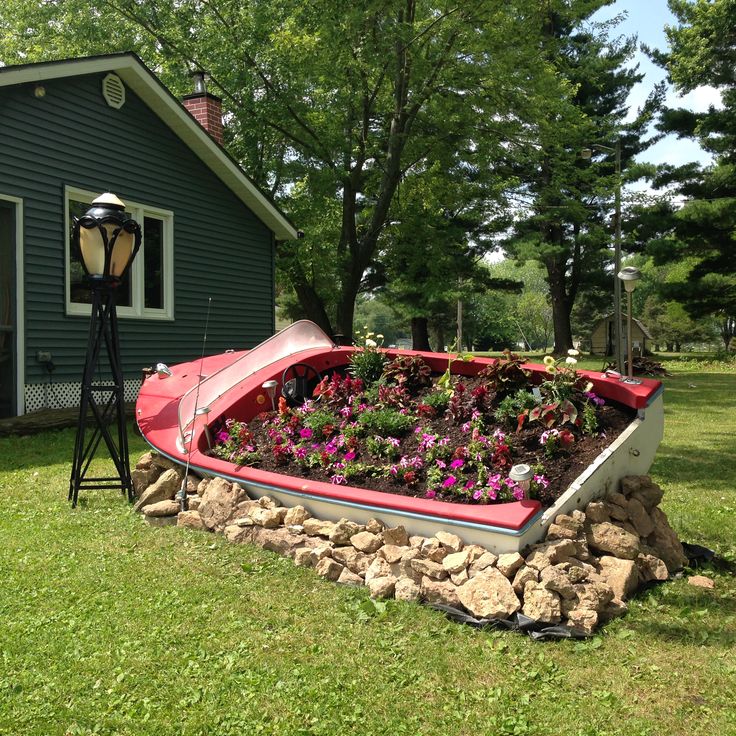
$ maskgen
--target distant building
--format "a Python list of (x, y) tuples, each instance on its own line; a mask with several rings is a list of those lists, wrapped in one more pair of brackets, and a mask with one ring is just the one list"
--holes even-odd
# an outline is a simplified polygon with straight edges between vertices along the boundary
[[(594, 355), (614, 355), (614, 322), (613, 315), (609, 315), (596, 323), (593, 328), (590, 339), (590, 353)], [(632, 320), (632, 344), (634, 356), (643, 355), (648, 349), (646, 342), (653, 339), (646, 327), (637, 319)], [(622, 336), (624, 351), (628, 350), (626, 342), (627, 338), (626, 322), (627, 316), (623, 314)]]

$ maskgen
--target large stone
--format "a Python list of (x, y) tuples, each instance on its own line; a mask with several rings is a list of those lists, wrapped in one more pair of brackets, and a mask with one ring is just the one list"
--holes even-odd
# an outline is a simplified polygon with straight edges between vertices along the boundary
[(148, 487), (154, 483), (162, 473), (162, 469), (157, 466), (149, 464), (147, 468), (140, 468), (136, 467), (131, 473), (131, 477), (135, 494), (139, 498)]
[(332, 557), (345, 566), (353, 573), (359, 575), (364, 575), (372, 561), (372, 557), (360, 552), (351, 545), (346, 547), (337, 547), (332, 550)]
[(340, 577), (344, 568), (336, 561), (328, 557), (324, 557), (316, 564), (315, 569), (318, 575), (335, 583)]
[(256, 525), (260, 526), (266, 529), (275, 529), (280, 527), (286, 511), (285, 509), (271, 508), (265, 508), (259, 507), (251, 510), (250, 517)]
[(599, 612), (603, 611), (609, 603), (613, 600), (614, 596), (613, 590), (607, 584), (595, 581), (574, 586), (575, 588), (578, 600), (574, 608), (592, 610)]
[(199, 510), (204, 523), (207, 528), (219, 531), (223, 529), (226, 523), (234, 513), (239, 502), (244, 499), (245, 493), (242, 488), (220, 477), (216, 477), (210, 481), (205, 490)]
[(267, 495), (264, 495), (257, 499), (258, 505), (262, 508), (269, 509), (273, 509), (278, 508), (282, 505), (279, 500)]
[(450, 574), (454, 574), (466, 569), (469, 561), (469, 555), (467, 551), (462, 551), (449, 554), (442, 560), (442, 565)]
[(143, 508), (143, 512), (146, 516), (153, 517), (163, 517), (174, 516), (178, 514), (180, 510), (180, 504), (174, 500), (165, 500), (148, 505)]
[(526, 556), (526, 564), (540, 571), (546, 567), (555, 564), (566, 561), (571, 557), (575, 557), (578, 551), (575, 541), (567, 539), (561, 539), (543, 543), (533, 547), (531, 553)]
[(380, 535), (373, 534), (369, 532), (365, 531), (356, 533), (349, 538), (349, 542), (359, 551), (368, 554), (375, 552), (383, 545), (383, 541)]
[(646, 554), (641, 554), (637, 556), (636, 563), (640, 579), (643, 584), (652, 581), (663, 581), (668, 579), (669, 575), (667, 567), (663, 561), (654, 555)]
[(135, 469), (145, 470), (149, 470), (153, 463), (154, 452), (148, 451), (142, 455), (136, 463)]
[(411, 568), (416, 572), (435, 580), (443, 580), (448, 577), (448, 571), (444, 568), (442, 564), (431, 560), (420, 557), (416, 557), (410, 561)]
[(649, 536), (654, 530), (654, 525), (648, 512), (641, 502), (636, 497), (632, 497), (629, 502), (628, 510), (630, 521), (639, 536), (645, 538)]
[(393, 597), (397, 580), (393, 575), (388, 576), (372, 578), (365, 581), (370, 593), (371, 598), (389, 598)]
[(546, 536), (546, 541), (552, 541), (562, 539), (568, 539), (573, 540), (577, 538), (579, 532), (575, 530), (564, 527), (553, 522), (548, 528)]
[(294, 535), (284, 528), (270, 528), (258, 527), (255, 531), (257, 542), (263, 548), (277, 553), (283, 556), (288, 556), (293, 557), (297, 549), (305, 545), (310, 538), (306, 535)]
[(589, 503), (585, 511), (587, 520), (592, 523), (600, 523), (609, 521), (610, 519), (607, 505), (601, 501), (594, 501)]
[(439, 539), (435, 538), (429, 538), (424, 540), (420, 548), (422, 556), (435, 562), (441, 563), (444, 558), (448, 554), (449, 550), (440, 543)]
[(421, 592), (420, 585), (412, 579), (407, 577), (400, 577), (397, 581), (395, 586), (394, 597), (398, 600), (409, 602), (415, 602), (420, 600), (421, 596)]
[(307, 546), (311, 547), (311, 555), (312, 565), (315, 566), (322, 560), (326, 558), (332, 558), (333, 548), (331, 542), (325, 542), (321, 543), (317, 543), (315, 546), (307, 545)]
[(375, 534), (381, 534), (385, 528), (385, 524), (379, 520), (372, 518), (368, 520), (365, 526), (365, 530)]
[(498, 559), (497, 556), (492, 553), (487, 551), (470, 564), (468, 571), (469, 577), (473, 577), (486, 569), (495, 565)]
[(409, 537), (405, 528), (401, 525), (393, 528), (387, 528), (382, 531), (384, 544), (393, 544), (399, 546), (409, 546)]
[(456, 608), (460, 608), (461, 604), (458, 594), (459, 589), (448, 581), (441, 581), (425, 576), (423, 576), (419, 585), (421, 598), (431, 604), (438, 604), (450, 606)]
[(604, 502), (606, 506), (608, 514), (611, 520), (619, 521), (624, 522), (628, 520), (628, 514), (627, 510), (620, 506), (613, 503)]
[(154, 452), (151, 456), (151, 460), (152, 464), (157, 466), (164, 471), (171, 469), (177, 469), (180, 467), (178, 465), (168, 458), (158, 453)]
[(154, 483), (145, 490), (134, 506), (134, 511), (140, 511), (146, 506), (161, 501), (173, 499), (179, 488), (183, 474), (173, 468), (162, 473)]
[(462, 570), (456, 573), (450, 573), (450, 579), (454, 585), (459, 586), (465, 584), (469, 579), (469, 575), (467, 569), (463, 568)]
[(443, 531), (438, 531), (435, 536), (439, 540), (443, 547), (447, 548), (452, 553), (457, 553), (462, 549), (463, 543), (459, 536)]
[(664, 494), (661, 488), (647, 476), (640, 476), (637, 483), (629, 492), (631, 498), (636, 498), (649, 511), (660, 504)]
[(303, 525), (305, 533), (311, 536), (318, 536), (329, 537), (334, 527), (334, 522), (326, 521), (314, 518), (308, 518), (303, 521)]
[(350, 543), (350, 539), (360, 531), (360, 526), (356, 523), (344, 518), (336, 522), (329, 536), (330, 541), (337, 545), (346, 545)]
[(205, 530), (207, 529), (198, 511), (194, 510), (188, 510), (179, 513), (177, 519), (177, 526), (195, 530)]
[(508, 579), (494, 567), (488, 567), (457, 589), (458, 597), (467, 610), (477, 617), (506, 619), (518, 611), (521, 605)]
[(595, 630), (598, 624), (599, 617), (597, 612), (589, 609), (574, 609), (567, 614), (569, 626), (582, 632), (588, 635), (592, 634)]
[(627, 603), (620, 599), (614, 598), (598, 613), (599, 621), (604, 622), (624, 615), (628, 611), (628, 607)]
[(634, 560), (640, 552), (640, 544), (638, 536), (627, 531), (609, 522), (603, 522), (596, 524), (592, 524), (587, 535), (587, 539), (589, 546), (599, 551), (624, 559)]
[(298, 566), (309, 567), (313, 567), (316, 562), (312, 554), (312, 549), (308, 547), (300, 547), (294, 551), (294, 563)]
[(378, 555), (382, 557), (390, 564), (398, 563), (402, 558), (403, 554), (411, 548), (389, 544), (381, 547), (378, 551)]
[(706, 576), (699, 575), (690, 576), (687, 580), (688, 584), (692, 586), (708, 589), (715, 589), (715, 582), (713, 579)]
[(359, 575), (357, 575), (345, 567), (340, 574), (340, 576), (336, 582), (343, 585), (356, 586), (362, 586), (364, 581)]
[(390, 577), (392, 574), (391, 566), (383, 559), (376, 556), (370, 563), (365, 572), (365, 580), (367, 585), (373, 578)]
[(188, 511), (198, 511), (202, 501), (201, 496), (194, 494), (192, 495), (188, 495), (186, 501), (186, 507)]
[(537, 621), (553, 624), (559, 623), (562, 617), (561, 602), (560, 595), (553, 590), (547, 588), (543, 582), (528, 582), (524, 589), (524, 600), (522, 610), (523, 614)]
[(298, 505), (288, 509), (284, 517), (284, 523), (286, 526), (299, 525), (303, 525), (305, 521), (311, 517), (310, 513), (304, 506)]
[(414, 569), (411, 565), (411, 561), (422, 556), (418, 548), (409, 548), (402, 556), (402, 558), (399, 564), (399, 574), (404, 577), (407, 577), (420, 584), (423, 574), (423, 573)]
[(613, 492), (608, 495), (606, 499), (610, 504), (613, 504), (618, 506), (625, 510), (628, 510), (628, 504), (629, 502), (627, 498), (624, 494), (617, 492)]
[(538, 582), (540, 574), (538, 570), (529, 566), (523, 565), (516, 573), (513, 580), (512, 587), (515, 593), (519, 596), (523, 596), (524, 589), (527, 582)]
[[(540, 583), (544, 588), (555, 592), (565, 599), (571, 599), (576, 597), (576, 592), (572, 581), (567, 573), (566, 564), (562, 564), (549, 566), (540, 572)], [(526, 586), (523, 593), (526, 597)]]
[(663, 560), (670, 573), (674, 572), (684, 567), (688, 561), (681, 544), (675, 532), (670, 526), (666, 516), (660, 508), (656, 507), (651, 509), (651, 516), (654, 526), (654, 530), (647, 540), (649, 545), (656, 551), (656, 556)]
[(513, 578), (516, 573), (525, 563), (524, 558), (517, 552), (499, 555), (496, 565), (497, 569), (509, 579)]
[(610, 586), (614, 593), (615, 597), (623, 600), (633, 593), (637, 589), (639, 582), (639, 575), (637, 565), (634, 560), (624, 559), (608, 556), (602, 556), (599, 561), (599, 574), (605, 583)]

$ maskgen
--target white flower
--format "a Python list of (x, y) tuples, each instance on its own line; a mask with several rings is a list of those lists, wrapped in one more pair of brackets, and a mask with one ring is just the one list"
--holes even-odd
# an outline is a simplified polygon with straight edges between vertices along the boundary
[(570, 349), (567, 351), (569, 356), (577, 356), (580, 354), (578, 350), (574, 349)]
[(379, 334), (376, 335), (377, 340), (378, 339), (383, 339), (384, 337), (384, 335), (379, 333)]
[(565, 361), (567, 363), (565, 364), (575, 365), (578, 361), (573, 357), (567, 357)]
[(366, 339), (365, 342), (366, 347), (375, 348), (377, 347), (377, 343), (374, 340), (370, 339)]
[(549, 366), (551, 366), (555, 364), (555, 360), (553, 356), (548, 355), (546, 356), (545, 356), (543, 361), (544, 365)]

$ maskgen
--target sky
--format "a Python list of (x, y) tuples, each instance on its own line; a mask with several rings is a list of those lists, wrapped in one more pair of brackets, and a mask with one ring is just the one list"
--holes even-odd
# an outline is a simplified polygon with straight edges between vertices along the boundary
[[(666, 50), (667, 44), (664, 29), (665, 25), (676, 25), (676, 20), (667, 7), (667, 0), (617, 0), (609, 6), (603, 8), (593, 16), (593, 20), (604, 21), (622, 13), (627, 16), (615, 29), (620, 34), (626, 36), (636, 35), (640, 44)], [(638, 157), (639, 161), (679, 165), (694, 161), (707, 162), (711, 159), (695, 142), (688, 140), (679, 140), (674, 136), (668, 136)], [(663, 70), (652, 63), (640, 50), (634, 61), (639, 64), (639, 71), (644, 73), (644, 80), (633, 89), (629, 99), (632, 117), (644, 101), (656, 82), (663, 80), (666, 76)], [(712, 104), (719, 104), (720, 98), (718, 91), (710, 87), (702, 87), (682, 97), (670, 89), (667, 98), (667, 105), (692, 109), (696, 111), (704, 111)]]

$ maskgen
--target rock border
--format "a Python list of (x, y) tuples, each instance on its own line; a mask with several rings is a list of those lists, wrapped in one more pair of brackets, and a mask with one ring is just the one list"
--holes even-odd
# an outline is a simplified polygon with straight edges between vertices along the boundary
[(683, 548), (659, 505), (664, 492), (647, 476), (627, 476), (621, 482), (619, 490), (588, 504), (585, 510), (558, 515), (548, 529), (545, 540), (520, 553), (496, 555), (479, 545), (465, 545), (458, 535), (442, 531), (431, 537), (413, 536), (403, 526), (389, 527), (376, 518), (363, 525), (344, 519), (334, 522), (316, 518), (302, 505), (286, 508), (269, 496), (251, 500), (241, 486), (221, 478), (201, 479), (191, 473), (186, 480), (188, 510), (181, 512), (174, 496), (181, 486), (185, 471), (168, 459), (150, 451), (142, 456), (131, 476), (138, 499), (134, 507), (153, 526), (174, 525), (195, 530), (222, 533), (230, 542), (254, 544), (293, 559), (298, 566), (311, 567), (323, 578), (342, 584), (368, 587), (371, 597), (437, 604), (465, 611), (477, 619), (508, 619), (518, 612), (541, 623), (566, 626), (590, 636), (599, 625), (628, 611), (626, 601), (644, 584), (665, 579), (688, 563)]

